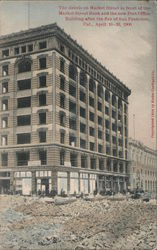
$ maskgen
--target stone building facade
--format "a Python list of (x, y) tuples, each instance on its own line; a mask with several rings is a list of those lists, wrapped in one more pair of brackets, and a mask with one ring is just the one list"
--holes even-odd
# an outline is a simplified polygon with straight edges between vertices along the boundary
[(52, 24), (0, 37), (0, 133), (0, 179), (1, 193), (9, 190), (13, 193), (32, 194), (41, 190), (47, 193), (54, 189), (59, 193), (64, 190), (67, 194), (80, 193), (91, 193), (95, 190), (99, 191), (108, 188), (116, 192), (125, 190), (128, 184), (128, 97), (131, 92), (125, 85), (105, 68), (75, 41), (60, 28), (56, 24)]
[(144, 191), (148, 191), (152, 193), (157, 193), (157, 151), (151, 149), (146, 146), (137, 140), (129, 139), (129, 151), (130, 169), (129, 167), (130, 175), (130, 185), (131, 189), (135, 189), (138, 187), (144, 190)]

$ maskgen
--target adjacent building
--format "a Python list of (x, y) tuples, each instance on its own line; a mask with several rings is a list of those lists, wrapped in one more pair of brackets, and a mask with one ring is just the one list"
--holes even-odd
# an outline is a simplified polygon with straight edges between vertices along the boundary
[(134, 140), (130, 138), (129, 141), (129, 151), (130, 169), (129, 167), (130, 173), (130, 187), (132, 190), (138, 188), (136, 187), (143, 189), (144, 191), (148, 191), (152, 193), (157, 193), (157, 151), (154, 150), (146, 146), (140, 142), (136, 140)]
[(55, 189), (59, 195), (62, 190), (67, 194), (80, 193), (91, 193), (95, 190), (99, 191), (110, 188), (116, 192), (126, 190), (128, 182), (128, 97), (131, 92), (126, 86), (103, 66), (74, 40), (55, 24), (52, 24), (0, 37), (0, 191), (4, 193), (10, 191), (11, 193), (34, 194), (40, 190), (47, 193)]

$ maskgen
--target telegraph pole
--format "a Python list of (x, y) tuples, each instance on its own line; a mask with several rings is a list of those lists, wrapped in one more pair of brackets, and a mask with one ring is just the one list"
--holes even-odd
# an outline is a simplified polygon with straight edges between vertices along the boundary
[(28, 1), (28, 29), (30, 29), (30, 1)]
[(133, 127), (134, 139), (135, 141), (135, 114), (133, 114)]

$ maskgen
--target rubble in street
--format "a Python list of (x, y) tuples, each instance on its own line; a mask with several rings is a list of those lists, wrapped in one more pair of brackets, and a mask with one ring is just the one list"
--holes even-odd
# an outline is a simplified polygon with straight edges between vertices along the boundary
[(68, 198), (62, 198), (58, 197), (54, 199), (34, 197), (12, 196), (0, 196), (0, 207), (1, 211), (0, 216), (0, 249), (33, 249), (72, 249), (76, 250), (95, 249), (131, 250), (135, 249), (148, 250), (150, 249), (157, 250), (157, 242), (156, 231), (157, 233), (156, 217), (157, 205), (155, 200), (150, 200), (149, 202), (145, 202), (139, 199), (139, 200), (126, 199), (126, 197), (118, 196), (113, 199), (99, 196), (88, 199), (77, 198), (70, 198), (68, 203)]

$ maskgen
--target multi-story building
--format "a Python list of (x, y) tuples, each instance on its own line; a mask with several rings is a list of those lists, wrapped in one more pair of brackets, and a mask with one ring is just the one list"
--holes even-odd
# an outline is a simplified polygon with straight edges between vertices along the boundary
[(129, 138), (129, 151), (130, 169), (129, 167), (130, 175), (130, 187), (132, 190), (138, 188), (136, 187), (143, 189), (144, 191), (148, 191), (155, 194), (157, 190), (157, 151), (154, 150), (146, 146), (140, 142), (136, 140)]
[(95, 189), (99, 190), (109, 187), (117, 192), (127, 188), (128, 178), (128, 97), (131, 92), (125, 85), (105, 68), (75, 41), (60, 28), (56, 24), (52, 24), (0, 37), (0, 128), (1, 145), (0, 150), (0, 180), (1, 192), (6, 192), (9, 188), (11, 192), (24, 194), (35, 193), (39, 190), (45, 190), (45, 192), (56, 189), (59, 194), (62, 190), (69, 194), (82, 192), (91, 194)]

